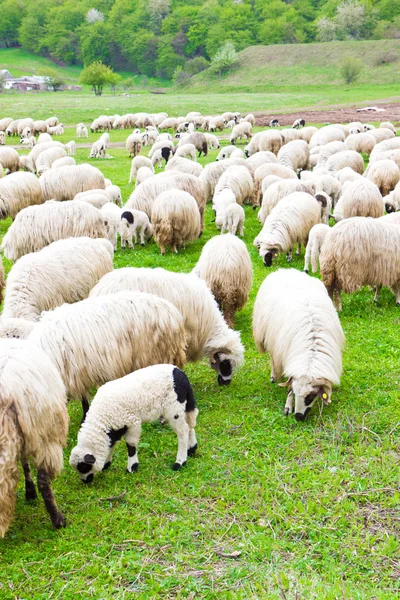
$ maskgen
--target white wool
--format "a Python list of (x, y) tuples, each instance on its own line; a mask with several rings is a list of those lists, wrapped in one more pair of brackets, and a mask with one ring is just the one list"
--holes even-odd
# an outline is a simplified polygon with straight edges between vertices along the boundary
[[(130, 248), (133, 248), (133, 244), (136, 244), (139, 236), (141, 245), (144, 246), (146, 241), (151, 239), (153, 231), (149, 219), (146, 213), (134, 209), (126, 210), (124, 209), (121, 213), (120, 233), (121, 237), (121, 247), (125, 248), (127, 241)], [(126, 213), (131, 214), (131, 219), (128, 220)], [(133, 219), (133, 223), (129, 222)], [(134, 237), (134, 242), (132, 241)]]
[(185, 144), (181, 146), (180, 146), (176, 149), (175, 156), (178, 157), (188, 158), (193, 161), (196, 161), (196, 147), (192, 144)]
[(336, 172), (346, 167), (350, 167), (356, 172), (362, 175), (364, 171), (364, 163), (363, 159), (361, 155), (354, 151), (350, 150), (345, 150), (347, 151), (338, 152), (330, 156), (326, 162), (326, 168), (327, 172), (331, 174)]
[(15, 219), (19, 212), (25, 208), (34, 205), (43, 204), (43, 197), (40, 184), (36, 177), (31, 173), (17, 172), (0, 179), (0, 218), (4, 219), (10, 216)]
[(171, 189), (160, 194), (156, 199), (153, 206), (151, 219), (154, 239), (163, 255), (167, 246), (177, 253), (179, 247), (185, 247), (185, 243), (198, 238), (202, 230), (201, 215), (195, 198), (188, 192), (178, 189)]
[(264, 193), (262, 199), (261, 208), (258, 214), (258, 220), (263, 224), (272, 210), (278, 203), (281, 200), (293, 192), (304, 192), (313, 195), (315, 191), (315, 185), (310, 181), (303, 182), (297, 179), (292, 179), (278, 180), (278, 182), (271, 184)]
[(105, 185), (104, 181), (104, 177), (100, 170), (88, 164), (82, 164), (75, 166), (63, 167), (55, 170), (51, 169), (43, 173), (39, 180), (42, 190), (44, 199), (69, 200), (74, 197), (80, 192), (96, 188), (104, 189)]
[(154, 169), (151, 161), (148, 157), (140, 156), (135, 156), (132, 160), (131, 168), (130, 172), (129, 183), (132, 183), (133, 179), (135, 179), (137, 175), (138, 170), (142, 167), (147, 167), (152, 170), (153, 174), (154, 173)]
[(370, 163), (364, 174), (365, 177), (377, 185), (383, 197), (384, 196), (388, 195), (396, 186), (400, 179), (400, 169), (394, 161), (385, 159), (387, 160), (378, 160)]
[(278, 153), (278, 163), (285, 166), (296, 172), (300, 169), (305, 169), (308, 167), (309, 157), (309, 148), (307, 143), (303, 140), (294, 140), (281, 148)]
[(252, 198), (254, 191), (254, 187), (253, 180), (247, 168), (239, 165), (228, 167), (221, 175), (215, 189), (213, 203), (215, 203), (218, 196), (221, 192), (227, 189), (231, 190), (234, 194), (237, 203), (240, 204)]
[(384, 215), (384, 202), (377, 186), (372, 182), (364, 178), (359, 178), (352, 182), (347, 182), (343, 189), (343, 193), (335, 208), (334, 217), (336, 221), (356, 216), (377, 218)]
[(76, 165), (76, 163), (75, 159), (70, 156), (64, 156), (64, 157), (57, 159), (52, 162), (51, 168), (54, 169), (66, 166), (72, 166)]
[(244, 209), (240, 205), (235, 202), (228, 205), (225, 210), (221, 229), (221, 233), (227, 232), (235, 236), (235, 235), (239, 234), (243, 238), (244, 232), (244, 226), (245, 214)]
[(312, 269), (313, 274), (318, 271), (318, 265), (319, 257), (322, 245), (326, 237), (332, 229), (329, 226), (329, 225), (321, 223), (313, 226), (310, 230), (306, 249), (305, 258), (304, 270), (307, 274), (309, 270), (310, 261), (311, 262)]
[(169, 160), (165, 167), (165, 171), (176, 171), (189, 174), (194, 175), (198, 177), (203, 171), (203, 167), (198, 163), (178, 155), (176, 155), (171, 159)]
[(232, 189), (226, 188), (221, 190), (218, 194), (214, 196), (213, 201), (212, 207), (216, 215), (215, 221), (217, 229), (221, 229), (225, 220), (225, 216), (228, 206), (233, 204), (237, 204), (235, 195)]
[(249, 171), (252, 174), (254, 170), (248, 162), (247, 160), (236, 158), (230, 158), (207, 164), (199, 177), (200, 180), (204, 182), (207, 192), (207, 199), (211, 199), (214, 193), (217, 184), (224, 171), (234, 165), (238, 165), (245, 166)]
[(114, 250), (116, 250), (117, 244), (117, 237), (120, 227), (121, 213), (121, 209), (117, 205), (112, 202), (106, 202), (100, 209), (104, 219), (104, 223), (106, 228), (107, 236), (108, 241), (113, 245)]

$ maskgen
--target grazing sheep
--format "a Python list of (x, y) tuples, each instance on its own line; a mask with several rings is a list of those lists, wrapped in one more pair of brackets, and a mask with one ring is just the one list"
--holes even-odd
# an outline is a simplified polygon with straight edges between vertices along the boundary
[(234, 126), (230, 136), (230, 143), (235, 145), (238, 140), (245, 137), (248, 142), (252, 137), (252, 125), (248, 122), (244, 121)]
[(317, 128), (312, 126), (307, 126), (309, 127), (305, 127), (298, 131), (299, 138), (297, 139), (303, 140), (309, 143), (312, 137), (318, 130)]
[(54, 169), (67, 166), (73, 166), (77, 165), (75, 159), (70, 156), (66, 156), (61, 158), (60, 158), (53, 161), (51, 168)]
[(334, 177), (338, 179), (338, 180), (342, 187), (347, 181), (354, 181), (361, 178), (363, 176), (358, 173), (357, 173), (350, 167), (343, 167), (345, 168), (339, 170), (334, 173)]
[(331, 230), (329, 225), (320, 223), (313, 226), (310, 231), (306, 249), (305, 258), (304, 270), (307, 274), (309, 271), (309, 266), (311, 261), (312, 272), (314, 273), (318, 271), (318, 263), (322, 245), (327, 235)]
[(283, 140), (282, 136), (279, 131), (265, 131), (260, 134), (258, 144), (258, 151), (267, 151), (271, 152), (276, 155), (277, 155), (283, 144)]
[(30, 461), (37, 468), (38, 487), (54, 527), (60, 528), (65, 526), (64, 516), (59, 512), (51, 486), (51, 480), (62, 471), (63, 463), (63, 447), (67, 444), (68, 416), (65, 389), (59, 373), (44, 352), (21, 340), (1, 339), (0, 344), (0, 412), (1, 416), (0, 503), (0, 538), (4, 537), (14, 516), (19, 475), (18, 461), (21, 461), (25, 477), (25, 500), (34, 500), (37, 496), (36, 488), (30, 473)]
[(292, 250), (297, 241), (298, 247), (296, 254), (300, 254), (301, 244), (306, 245), (309, 232), (314, 225), (321, 222), (322, 210), (327, 205), (324, 197), (318, 195), (316, 198), (304, 192), (294, 192), (281, 200), (273, 209), (265, 221), (263, 228), (254, 241), (254, 246), (258, 249), (265, 266), (270, 267), (274, 258), (281, 252), (287, 253), (288, 262), (292, 261)]
[(297, 129), (304, 128), (305, 126), (305, 121), (303, 118), (299, 118), (295, 120), (292, 126), (292, 128)]
[(395, 135), (390, 129), (384, 128), (377, 128), (370, 131), (369, 132), (375, 139), (377, 144), (386, 140), (389, 140), (395, 137)]
[(153, 154), (159, 150), (166, 148), (170, 149), (172, 153), (175, 151), (174, 143), (171, 141), (166, 139), (155, 143), (150, 150), (149, 153), (148, 158), (152, 158)]
[(183, 145), (190, 144), (194, 145), (199, 154), (198, 153), (199, 158), (203, 152), (204, 158), (208, 153), (208, 147), (207, 140), (206, 136), (202, 133), (198, 132), (194, 132), (194, 133), (186, 135), (180, 139), (179, 144), (178, 142), (178, 147)]
[(7, 128), (13, 121), (13, 119), (9, 118), (4, 118), (0, 119), (0, 132), (5, 132)]
[(292, 129), (281, 129), (280, 133), (282, 137), (284, 145), (290, 142), (295, 141), (301, 139), (301, 134), (299, 130), (291, 128)]
[(101, 212), (103, 216), (108, 240), (113, 246), (114, 252), (117, 247), (117, 238), (118, 232), (120, 228), (121, 210), (115, 203), (111, 202), (106, 202), (101, 208)]
[(36, 145), (31, 151), (27, 157), (27, 162), (26, 169), (33, 173), (36, 171), (36, 161), (41, 153), (51, 148), (57, 147), (61, 148), (65, 150), (65, 146), (61, 142), (53, 141), (48, 142), (44, 142)]
[(371, 155), (370, 159), (370, 163), (375, 161), (382, 160), (391, 160), (396, 163), (399, 168), (400, 168), (400, 148), (396, 149), (379, 152), (373, 155)]
[(140, 167), (138, 171), (137, 172), (135, 184), (135, 188), (137, 187), (147, 179), (154, 176), (154, 170), (153, 170), (149, 168), (144, 166), (145, 167)]
[(70, 465), (79, 472), (82, 482), (87, 483), (92, 481), (95, 474), (110, 467), (116, 442), (124, 436), (128, 452), (127, 473), (137, 472), (139, 466), (138, 455), (138, 447), (143, 423), (153, 422), (162, 417), (167, 421), (178, 437), (178, 452), (172, 469), (176, 471), (186, 464), (188, 456), (193, 455), (198, 447), (195, 433), (196, 419), (198, 412), (192, 388), (186, 375), (174, 365), (162, 364), (146, 367), (115, 381), (109, 382), (100, 388), (94, 398), (85, 420), (78, 434), (78, 442), (71, 452)]
[(378, 160), (370, 163), (364, 174), (365, 177), (377, 185), (382, 196), (387, 196), (396, 186), (400, 179), (400, 169), (394, 161), (390, 160)]
[(220, 144), (218, 139), (216, 136), (209, 133), (204, 133), (207, 143), (209, 151), (211, 149), (218, 149), (220, 148)]
[(66, 156), (67, 154), (66, 149), (59, 147), (52, 147), (42, 152), (41, 152), (36, 160), (36, 170), (39, 177), (45, 172), (50, 169), (51, 169), (53, 161)]
[(269, 352), (271, 364), (271, 383), (275, 382), (283, 376), (287, 378), (286, 382), (278, 385), (289, 388), (284, 411), (286, 415), (294, 411), (296, 421), (303, 421), (319, 397), (326, 406), (331, 402), (332, 386), (339, 385), (342, 371), (342, 355), (345, 339), (338, 316), (326, 291), (320, 281), (294, 269), (282, 269), (267, 276), (260, 288), (255, 303), (253, 317), (253, 334), (259, 353)]
[(237, 204), (235, 195), (232, 189), (226, 188), (222, 190), (218, 193), (219, 194), (214, 196), (212, 208), (215, 213), (215, 223), (217, 228), (220, 229), (222, 228), (225, 221), (226, 211), (230, 205), (234, 205)]
[(34, 122), (33, 119), (29, 118), (24, 118), (26, 119), (22, 119), (18, 120), (17, 131), (18, 135), (23, 135), (24, 130), (29, 129), (31, 133), (34, 126)]
[(254, 175), (254, 183), (253, 206), (254, 209), (260, 205), (262, 185), (264, 178), (274, 174), (282, 179), (293, 179), (298, 181), (296, 174), (293, 170), (285, 166), (280, 164), (270, 163), (265, 163), (256, 168)]
[(283, 165), (297, 173), (301, 169), (307, 169), (310, 155), (308, 145), (304, 140), (295, 140), (283, 146), (279, 151), (277, 156), (279, 164)]
[(313, 148), (326, 145), (331, 142), (336, 141), (344, 142), (346, 137), (344, 131), (339, 127), (335, 125), (329, 125), (322, 128), (315, 132), (310, 141), (310, 149)]
[(54, 127), (58, 125), (59, 123), (59, 119), (55, 116), (51, 117), (50, 117), (45, 121), (48, 126), (50, 127)]
[(351, 150), (346, 151), (338, 152), (330, 156), (326, 162), (326, 170), (331, 174), (336, 172), (346, 167), (351, 167), (356, 173), (363, 174), (364, 170), (364, 163), (363, 159), (360, 154)]
[(129, 180), (129, 184), (136, 178), (138, 170), (142, 167), (148, 167), (154, 174), (154, 169), (150, 158), (142, 156), (137, 156), (132, 159), (132, 161)]
[(84, 123), (78, 123), (76, 127), (76, 134), (77, 138), (88, 138), (88, 130)]
[(32, 136), (24, 138), (23, 139), (22, 137), (20, 143), (30, 149), (31, 149), (36, 145), (36, 141), (34, 137)]
[(376, 144), (376, 142), (373, 136), (367, 133), (361, 133), (353, 135), (352, 134), (347, 137), (344, 144), (345, 144), (346, 150), (353, 150), (357, 152), (365, 154), (370, 155), (373, 149)]
[(198, 163), (187, 159), (180, 156), (175, 156), (170, 160), (169, 160), (165, 168), (165, 172), (175, 170), (183, 173), (187, 173), (199, 177), (203, 170), (203, 167)]
[(126, 149), (130, 157), (135, 157), (140, 154), (142, 147), (142, 142), (141, 135), (139, 134), (134, 133), (129, 136), (128, 137), (126, 141)]
[(268, 125), (270, 127), (279, 127), (280, 125), (279, 120), (276, 118), (272, 118), (274, 119), (271, 119)]
[(56, 127), (49, 127), (48, 129), (48, 133), (52, 135), (63, 135), (64, 133), (64, 129), (63, 124), (59, 123)]
[(317, 191), (322, 191), (328, 194), (328, 195), (332, 200), (332, 204), (334, 207), (339, 198), (341, 193), (342, 187), (340, 183), (337, 178), (331, 175), (326, 174), (320, 175), (314, 175), (314, 172), (310, 172), (302, 171), (300, 175), (302, 181), (308, 182), (313, 185)]
[(100, 116), (93, 121), (90, 127), (91, 133), (108, 130), (109, 132), (112, 128), (112, 125), (109, 117), (105, 116)]
[(176, 189), (171, 189), (160, 194), (155, 201), (152, 210), (152, 223), (154, 240), (159, 247), (162, 255), (164, 255), (166, 246), (171, 247), (172, 251), (177, 253), (179, 247), (185, 247), (185, 242), (194, 240), (199, 237), (201, 230), (200, 212), (196, 200), (187, 192)]
[(396, 129), (392, 122), (382, 122), (379, 127), (381, 128), (385, 128), (390, 130), (391, 131), (396, 135)]
[(15, 261), (22, 256), (31, 252), (36, 252), (55, 241), (72, 237), (78, 237), (87, 236), (93, 238), (106, 238), (106, 230), (101, 212), (88, 203), (73, 200), (73, 201), (61, 203), (53, 201), (39, 206), (30, 206), (20, 211), (4, 237), (2, 243), (1, 248), (8, 259)]
[(228, 325), (233, 328), (236, 311), (241, 310), (247, 302), (252, 283), (252, 266), (250, 256), (245, 244), (234, 235), (228, 234), (223, 236), (217, 236), (210, 239), (203, 248), (199, 259), (193, 271), (197, 276), (206, 281), (220, 308)]
[[(131, 210), (124, 210), (121, 215), (120, 233), (121, 237), (121, 247), (125, 248), (127, 241), (129, 248), (133, 249), (133, 244), (136, 244), (138, 235), (139, 235), (141, 245), (145, 247), (145, 240), (150, 240), (153, 234), (152, 226), (146, 213), (133, 209)], [(134, 238), (134, 242), (132, 242), (132, 238)]]
[(278, 164), (278, 160), (275, 154), (271, 152), (267, 151), (261, 151), (261, 150), (251, 155), (246, 161), (245, 164), (248, 166), (252, 167), (254, 171), (260, 166), (271, 163)]
[(218, 162), (213, 162), (209, 163), (204, 167), (199, 179), (204, 182), (204, 184), (207, 188), (207, 199), (211, 199), (214, 194), (215, 188), (220, 178), (224, 171), (234, 165), (238, 165), (245, 166), (252, 175), (255, 172), (247, 160), (236, 158), (231, 158), (229, 159), (225, 159)]
[(244, 234), (244, 226), (245, 214), (244, 210), (240, 205), (235, 202), (228, 205), (225, 210), (222, 223), (221, 230), (221, 234), (227, 232), (233, 235), (239, 234), (242, 238)]
[(193, 362), (200, 360), (205, 357), (209, 358), (211, 367), (217, 372), (219, 385), (228, 385), (231, 381), (233, 373), (243, 362), (244, 349), (240, 341), (240, 334), (230, 329), (227, 325), (210, 290), (205, 282), (192, 274), (175, 273), (159, 268), (154, 269), (146, 268), (131, 268), (118, 269), (104, 276), (91, 292), (91, 297), (112, 294), (120, 290), (132, 290), (145, 291), (150, 294), (155, 294), (172, 302), (183, 316), (187, 335), (188, 346), (186, 352), (187, 360)]
[(5, 170), (6, 169), (9, 173), (13, 173), (19, 170), (20, 166), (20, 158), (17, 151), (15, 149), (8, 147), (4, 146), (0, 148), (0, 162)]
[(7, 136), (11, 137), (12, 136), (18, 135), (18, 128), (19, 120), (13, 120), (6, 128), (5, 132)]
[(360, 217), (354, 217), (342, 221), (334, 227), (322, 246), (320, 258), (320, 268), (322, 280), (326, 287), (330, 297), (334, 300), (337, 309), (341, 311), (341, 291), (352, 294), (365, 285), (376, 287), (375, 301), (378, 299), (380, 288), (386, 286), (391, 288), (396, 297), (396, 304), (400, 305), (400, 228), (396, 225), (381, 218), (375, 219)]
[(104, 177), (100, 170), (88, 164), (80, 164), (82, 165), (63, 167), (55, 170), (51, 169), (44, 172), (39, 181), (43, 192), (44, 200), (53, 199), (61, 201), (68, 200), (75, 197), (80, 192), (97, 188), (104, 189), (105, 185), (104, 181)]
[(38, 180), (33, 174), (29, 173), (17, 172), (0, 179), (0, 218), (4, 219), (10, 216), (13, 220), (21, 210), (29, 206), (43, 203), (43, 196), (40, 184)]
[(315, 187), (311, 182), (307, 182), (300, 181), (297, 179), (289, 179), (281, 180), (269, 186), (263, 196), (260, 210), (258, 213), (258, 220), (263, 224), (273, 209), (278, 203), (281, 200), (294, 192), (304, 192), (313, 195), (315, 191)]
[(90, 153), (89, 158), (106, 158), (107, 152), (107, 148), (106, 143), (104, 140), (100, 139), (95, 141), (92, 145)]
[(193, 161), (196, 161), (196, 147), (192, 144), (184, 144), (182, 145), (177, 147), (176, 151), (175, 152), (175, 157), (179, 157), (188, 158)]
[(74, 140), (72, 140), (65, 144), (65, 148), (67, 151), (68, 155), (73, 156), (77, 155), (76, 154), (76, 144)]
[(371, 181), (365, 178), (361, 178), (347, 184), (340, 199), (335, 207), (334, 216), (336, 222), (351, 217), (370, 217), (377, 218), (383, 216), (384, 212), (384, 203), (378, 187)]
[(113, 249), (107, 240), (82, 237), (60, 240), (55, 242), (35, 253), (27, 254), (19, 259), (9, 273), (1, 320), (2, 322), (9, 319), (23, 319), (31, 321), (38, 321), (42, 312), (53, 309), (66, 302), (71, 303), (81, 300), (87, 297), (90, 291), (102, 276), (113, 269)]
[(41, 133), (47, 133), (48, 131), (48, 125), (45, 121), (41, 120), (36, 120), (34, 122), (32, 130), (34, 135), (37, 135)]
[[(374, 157), (374, 156), (380, 153), (385, 152), (391, 150), (399, 150), (400, 148), (400, 138), (396, 136), (396, 138), (385, 140), (381, 142), (376, 144), (372, 153), (371, 154), (371, 161)], [(388, 130), (381, 130), (384, 131), (390, 131)]]
[(94, 386), (98, 386), (144, 367), (161, 363), (172, 363), (181, 367), (186, 359), (185, 351), (186, 339), (182, 316), (170, 302), (154, 295), (140, 292), (122, 291), (117, 293), (96, 298), (92, 297), (73, 304), (66, 304), (44, 314), (27, 339), (46, 353), (58, 369), (64, 382), (69, 399), (81, 399), (83, 411), (85, 416), (89, 407), (90, 389)]
[(162, 130), (171, 129), (176, 132), (179, 126), (179, 121), (175, 118), (165, 118), (159, 125), (159, 129)]
[(236, 165), (228, 168), (222, 173), (215, 188), (213, 202), (215, 204), (216, 199), (221, 192), (226, 189), (232, 190), (234, 194), (237, 203), (241, 204), (247, 200), (250, 201), (254, 192), (254, 188), (253, 179), (245, 166)]
[[(332, 141), (318, 148), (319, 151), (318, 156), (318, 166), (325, 166), (328, 159), (333, 155), (339, 152), (342, 152), (346, 150), (345, 142), (340, 141)], [(317, 148), (313, 149), (316, 150)]]

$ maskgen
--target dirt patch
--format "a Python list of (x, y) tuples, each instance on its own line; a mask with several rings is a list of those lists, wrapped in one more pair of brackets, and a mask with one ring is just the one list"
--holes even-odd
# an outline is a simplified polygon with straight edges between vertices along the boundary
[[(255, 112), (256, 122), (256, 126), (267, 126), (272, 118), (277, 118), (281, 126), (292, 125), (296, 118), (301, 118), (305, 119), (306, 123), (347, 123), (355, 121), (365, 122), (384, 121), (390, 121), (397, 125), (400, 125), (400, 103), (396, 104), (388, 104), (382, 103), (373, 105), (386, 110), (383, 112), (357, 112), (357, 107), (348, 107), (336, 108), (328, 110), (304, 110), (294, 113), (279, 114)], [(358, 108), (365, 108), (361, 106)]]

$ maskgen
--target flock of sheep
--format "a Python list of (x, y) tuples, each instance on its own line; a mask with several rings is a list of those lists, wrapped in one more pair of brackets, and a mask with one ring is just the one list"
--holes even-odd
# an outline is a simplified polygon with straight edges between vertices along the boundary
[[(91, 164), (75, 164), (76, 143), (61, 144), (51, 138), (64, 130), (55, 117), (44, 121), (1, 119), (0, 127), (0, 216), (14, 219), (1, 244), (4, 256), (15, 262), (5, 283), (4, 268), (0, 273), (0, 289), (5, 291), (0, 327), (0, 537), (5, 535), (14, 513), (19, 459), (23, 466), (27, 499), (36, 498), (36, 488), (30, 473), (30, 461), (38, 470), (38, 487), (55, 528), (66, 525), (51, 489), (51, 481), (62, 469), (62, 450), (68, 434), (67, 400), (81, 399), (84, 419), (69, 461), (84, 482), (91, 482), (96, 473), (109, 467), (116, 442), (124, 437), (128, 451), (127, 471), (138, 470), (138, 447), (142, 423), (164, 418), (178, 435), (178, 450), (173, 469), (179, 469), (197, 449), (195, 430), (197, 410), (192, 388), (181, 367), (207, 357), (220, 385), (228, 385), (244, 360), (244, 347), (234, 325), (235, 312), (246, 304), (252, 284), (252, 263), (243, 240), (245, 215), (242, 205), (249, 202), (258, 212), (260, 231), (253, 242), (266, 268), (283, 252), (290, 263), (296, 243), (298, 255), (306, 245), (304, 273), (286, 268), (268, 275), (258, 291), (253, 314), (253, 337), (260, 353), (269, 352), (272, 383), (286, 377), (287, 397), (284, 411), (303, 421), (317, 399), (329, 405), (333, 387), (340, 384), (344, 335), (333, 300), (340, 311), (340, 291), (352, 293), (365, 284), (376, 288), (376, 299), (382, 286), (391, 287), (400, 304), (400, 141), (391, 122), (378, 127), (357, 123), (308, 128), (300, 118), (288, 129), (271, 128), (253, 135), (254, 116), (229, 113), (209, 118), (193, 112), (181, 118), (142, 113), (96, 118), (89, 129), (103, 134), (92, 146), (91, 158), (106, 158), (112, 129), (134, 129), (125, 142), (132, 161), (129, 179), (136, 187), (123, 207), (120, 189)], [(136, 267), (112, 269), (118, 234), (123, 248), (154, 238), (163, 255), (169, 246), (174, 253), (202, 234), (206, 202), (213, 202), (216, 233), (204, 246), (194, 270), (188, 274)], [(21, 143), (31, 148), (25, 157), (4, 143), (7, 136), (19, 135)], [(217, 159), (202, 168), (196, 157), (212, 149), (220, 149)], [(230, 144), (222, 147), (215, 133), (231, 127)], [(88, 128), (81, 122), (76, 129), (77, 138), (87, 138)], [(309, 265), (317, 272), (320, 261), (322, 281), (308, 275)], [(90, 388), (100, 388), (90, 403)], [(242, 150), (235, 145), (240, 139), (247, 143)], [(147, 156), (141, 153), (145, 146), (151, 146)], [(363, 155), (370, 155), (366, 170)]]

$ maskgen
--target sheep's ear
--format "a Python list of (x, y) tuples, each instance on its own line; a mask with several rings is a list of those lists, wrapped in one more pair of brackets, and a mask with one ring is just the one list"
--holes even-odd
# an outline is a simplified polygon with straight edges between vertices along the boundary
[(90, 454), (86, 454), (84, 457), (84, 462), (87, 464), (94, 464), (96, 461), (96, 459), (94, 455)]
[(327, 200), (326, 199), (323, 195), (319, 194), (318, 193), (315, 197), (318, 202), (320, 203), (323, 208), (326, 208), (327, 204)]
[(278, 386), (281, 387), (290, 387), (291, 383), (291, 379), (290, 378), (285, 382), (279, 383)]
[(321, 386), (318, 391), (318, 394), (317, 394), (322, 400), (324, 404), (325, 405), (329, 405), (331, 402), (330, 394), (326, 391), (324, 387)]
[(219, 353), (215, 353), (212, 359), (211, 360), (212, 363), (218, 366), (219, 366), (220, 362), (220, 358)]

